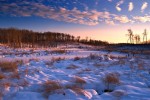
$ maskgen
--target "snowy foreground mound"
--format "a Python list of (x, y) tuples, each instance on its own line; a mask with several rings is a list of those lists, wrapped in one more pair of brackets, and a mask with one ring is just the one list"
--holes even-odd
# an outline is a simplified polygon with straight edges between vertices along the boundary
[[(9, 62), (5, 61), (0, 63), (1, 68), (0, 73), (0, 100), (58, 100), (150, 100), (150, 74), (149, 70), (150, 66), (150, 61), (145, 58), (140, 56), (132, 58), (111, 56), (103, 55), (91, 55), (87, 57), (77, 57), (66, 59), (54, 57), (54, 58), (43, 60), (35, 59), (31, 59), (28, 61), (23, 61)], [(12, 66), (10, 67), (7, 66)]]

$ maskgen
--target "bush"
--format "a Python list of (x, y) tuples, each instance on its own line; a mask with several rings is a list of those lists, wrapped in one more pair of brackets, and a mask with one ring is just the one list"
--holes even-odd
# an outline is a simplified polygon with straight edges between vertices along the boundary
[(76, 84), (82, 87), (85, 83), (86, 85), (86, 81), (82, 78), (78, 76), (75, 76), (74, 79), (75, 84)]
[(18, 69), (18, 63), (16, 62), (0, 62), (0, 67), (3, 72), (16, 72)]
[(62, 54), (66, 53), (67, 51), (66, 50), (58, 49), (59, 50), (55, 50), (51, 51), (51, 53)]
[(89, 55), (90, 59), (94, 59), (98, 58), (98, 55), (90, 53), (92, 54)]
[(51, 61), (52, 65), (54, 62), (58, 62), (62, 60), (65, 60), (65, 58), (57, 57), (59, 58), (52, 58)]
[(67, 84), (66, 89), (69, 89), (76, 93), (78, 95), (83, 95), (87, 97), (89, 98), (87, 99), (91, 99), (92, 98), (91, 93), (90, 93), (82, 88), (78, 86), (74, 85), (68, 85)]
[(52, 80), (48, 80), (43, 84), (44, 88), (44, 96), (46, 96), (46, 98), (49, 94), (54, 93), (58, 90), (61, 90), (62, 88), (59, 82), (57, 81)]
[(117, 75), (118, 74), (112, 73), (110, 73), (106, 75), (104, 79), (105, 84), (106, 83), (108, 91), (109, 89), (110, 91), (110, 85), (112, 84), (116, 85), (120, 83), (119, 79)]
[(74, 61), (77, 61), (81, 59), (80, 57), (76, 57), (75, 56)]
[(5, 75), (1, 73), (0, 74), (0, 79), (4, 79), (5, 77)]

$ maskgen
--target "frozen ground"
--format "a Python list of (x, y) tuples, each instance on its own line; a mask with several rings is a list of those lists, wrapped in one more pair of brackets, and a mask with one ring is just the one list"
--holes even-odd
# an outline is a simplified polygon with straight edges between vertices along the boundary
[[(1, 46), (0, 53), (0, 100), (61, 100), (150, 100), (150, 62), (149, 55), (145, 56), (141, 55), (127, 57), (127, 54), (112, 52), (108, 54), (108, 52), (100, 51), (89, 50), (85, 48), (80, 48), (72, 46), (68, 46), (68, 47), (65, 51), (60, 53), (60, 49), (64, 51), (63, 47), (59, 48), (47, 49), (37, 49), (33, 50), (29, 49), (13, 49)], [(17, 67), (15, 67), (15, 63)]]

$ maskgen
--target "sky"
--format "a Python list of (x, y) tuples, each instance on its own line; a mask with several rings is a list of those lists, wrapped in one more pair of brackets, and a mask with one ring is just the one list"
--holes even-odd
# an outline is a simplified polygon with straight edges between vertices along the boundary
[[(149, 27), (150, 25), (150, 0), (0, 0), (0, 28), (6, 28), (13, 27), (21, 29), (27, 29), (35, 31), (42, 32), (50, 31), (55, 32), (68, 33), (75, 36), (81, 36), (81, 38), (85, 38), (87, 37), (93, 39), (107, 41), (113, 43), (126, 43), (128, 38), (126, 34), (128, 34), (128, 29), (132, 29), (134, 35), (135, 34), (139, 34), (142, 40), (142, 34), (146, 28), (149, 33), (150, 29)], [(148, 35), (148, 39), (150, 39), (150, 35)]]

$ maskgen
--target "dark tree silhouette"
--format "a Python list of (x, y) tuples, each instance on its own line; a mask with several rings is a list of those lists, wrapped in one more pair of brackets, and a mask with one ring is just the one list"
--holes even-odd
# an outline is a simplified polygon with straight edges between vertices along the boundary
[(9, 46), (15, 47), (16, 48), (29, 47), (33, 48), (38, 47), (57, 47), (57, 45), (61, 44), (65, 44), (67, 45), (68, 43), (75, 42), (88, 44), (93, 45), (105, 45), (109, 43), (107, 42), (106, 42), (94, 40), (89, 41), (85, 40), (80, 40), (80, 39), (79, 35), (76, 39), (74, 36), (68, 34), (52, 32), (43, 32), (45, 33), (38, 32), (34, 32), (30, 30), (21, 30), (14, 28), (7, 28), (9, 29), (4, 28), (0, 28), (0, 42), (1, 44), (5, 44)]
[(128, 33), (127, 36), (129, 37), (127, 41), (127, 44), (130, 40), (130, 43), (134, 43), (134, 37), (133, 33), (131, 29), (128, 29)]
[(147, 30), (145, 28), (143, 35), (143, 42), (145, 42), (145, 40), (147, 44)]

